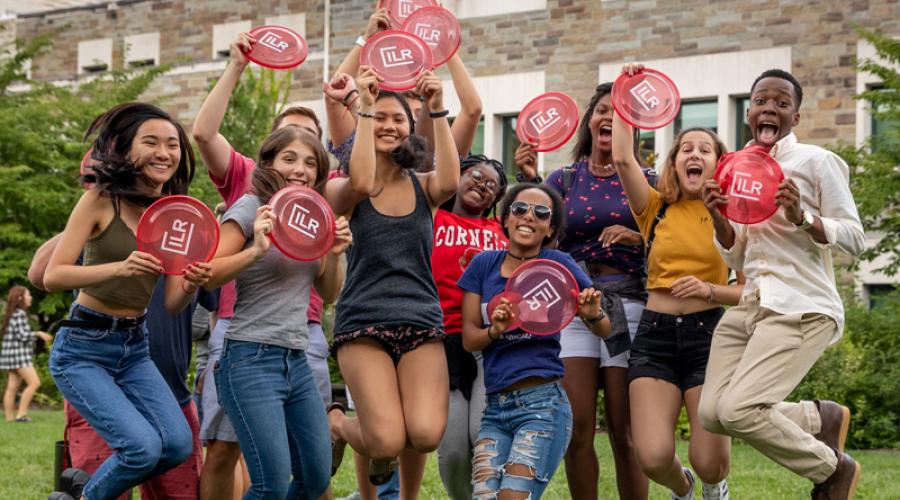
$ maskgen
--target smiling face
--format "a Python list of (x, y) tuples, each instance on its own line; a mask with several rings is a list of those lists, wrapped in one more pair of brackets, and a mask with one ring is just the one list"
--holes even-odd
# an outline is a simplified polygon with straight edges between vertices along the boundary
[(687, 198), (694, 199), (699, 198), (701, 191), (701, 187), (704, 181), (712, 177), (715, 171), (718, 158), (716, 142), (708, 133), (701, 131), (691, 131), (684, 134), (681, 138), (675, 158), (674, 165), (680, 189)]
[(755, 141), (759, 146), (770, 147), (789, 134), (794, 126), (798, 124), (800, 119), (797, 103), (797, 97), (792, 83), (784, 79), (776, 77), (767, 77), (759, 81), (754, 88), (750, 100), (750, 105), (747, 111), (748, 122)]
[(143, 180), (157, 192), (161, 191), (163, 185), (174, 176), (181, 160), (181, 145), (178, 131), (172, 123), (166, 120), (153, 118), (145, 121), (140, 125), (129, 150), (128, 157), (142, 174)]
[(457, 192), (457, 196), (464, 210), (472, 214), (481, 214), (493, 204), (500, 188), (500, 180), (498, 172), (488, 164), (481, 163), (469, 168), (462, 174)]
[(307, 187), (312, 187), (316, 184), (318, 169), (318, 161), (315, 152), (310, 147), (299, 140), (294, 140), (277, 153), (272, 164), (272, 168), (280, 174), (287, 180), (288, 184)]
[(387, 97), (378, 100), (375, 104), (374, 109), (375, 116), (374, 121), (375, 147), (377, 153), (388, 153), (398, 146), (404, 138), (409, 135), (411, 127), (405, 109), (398, 100), (392, 97)]
[[(537, 247), (541, 247), (546, 238), (554, 232), (551, 224), (552, 214), (543, 220), (534, 213), (544, 211), (542, 207), (549, 208), (552, 212), (553, 200), (547, 194), (539, 189), (532, 188), (521, 191), (514, 200), (508, 216), (505, 222), (505, 226), (509, 237), (510, 243), (523, 249), (531, 249)], [(528, 205), (527, 209), (521, 214), (517, 214), (516, 204), (521, 202)]]
[(594, 109), (588, 124), (591, 135), (593, 148), (605, 154), (610, 153), (612, 148), (612, 113), (613, 109), (610, 94), (606, 94), (599, 100)]

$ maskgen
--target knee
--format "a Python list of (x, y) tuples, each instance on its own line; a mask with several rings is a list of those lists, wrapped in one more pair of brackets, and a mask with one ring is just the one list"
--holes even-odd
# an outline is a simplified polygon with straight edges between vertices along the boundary
[(191, 455), (193, 451), (193, 436), (188, 426), (184, 424), (183, 429), (173, 430), (171, 434), (162, 447), (160, 461), (171, 465), (176, 466), (186, 461)]
[(304, 475), (303, 480), (302, 489), (308, 492), (312, 498), (318, 498), (322, 496), (328, 488), (331, 479), (329, 466), (325, 466), (321, 467), (317, 467), (317, 470), (307, 476)]
[(33, 381), (29, 384), (28, 385), (29, 389), (36, 390), (42, 386), (41, 382), (39, 378), (35, 377)]
[(716, 407), (719, 423), (728, 434), (740, 435), (750, 430), (753, 424), (755, 409), (736, 404), (724, 396)]
[(696, 460), (692, 456), (691, 465), (694, 471), (703, 483), (714, 485), (722, 481), (728, 476), (730, 469), (730, 465), (728, 460), (717, 460), (713, 457), (703, 458)]
[(146, 472), (153, 470), (157, 465), (160, 460), (162, 452), (162, 442), (159, 436), (155, 434), (149, 435), (129, 441), (121, 451), (123, 460), (129, 468)]
[(639, 464), (646, 475), (652, 479), (664, 476), (671, 468), (675, 455), (675, 450), (661, 447), (656, 449), (646, 450), (636, 450), (636, 456)]
[(710, 432), (721, 434), (725, 432), (725, 430), (719, 420), (719, 416), (716, 402), (710, 399), (705, 398), (701, 398), (698, 410), (699, 419), (704, 429)]
[(386, 460), (393, 459), (399, 456), (406, 444), (405, 434), (401, 433), (378, 432), (364, 437), (369, 458), (376, 460)]
[(416, 427), (407, 427), (407, 436), (411, 448), (420, 453), (429, 453), (436, 450), (439, 446), (444, 433), (444, 426), (425, 425)]
[(595, 425), (595, 419), (587, 417), (582, 417), (573, 421), (572, 433), (569, 448), (579, 449), (588, 447), (593, 449), (595, 432), (596, 432)]

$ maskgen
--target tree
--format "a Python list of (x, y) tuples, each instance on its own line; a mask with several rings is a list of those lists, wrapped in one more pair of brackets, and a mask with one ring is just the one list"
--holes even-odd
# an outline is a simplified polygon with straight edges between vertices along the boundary
[(870, 233), (881, 236), (879, 242), (864, 253), (863, 258), (868, 261), (885, 254), (888, 258), (888, 264), (879, 270), (889, 275), (895, 274), (900, 268), (900, 71), (900, 42), (875, 31), (859, 30), (860, 35), (875, 47), (879, 60), (869, 59), (858, 61), (857, 65), (858, 71), (871, 73), (878, 76), (884, 84), (880, 87), (861, 93), (856, 97), (870, 102), (873, 115), (885, 128), (863, 148), (855, 149), (845, 148), (839, 152), (852, 167), (851, 184), (863, 224)]

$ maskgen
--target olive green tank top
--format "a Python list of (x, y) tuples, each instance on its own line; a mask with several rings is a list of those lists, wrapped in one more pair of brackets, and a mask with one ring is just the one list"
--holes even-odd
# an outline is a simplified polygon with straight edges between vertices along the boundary
[[(136, 236), (120, 217), (118, 200), (114, 200), (115, 215), (105, 230), (95, 237), (90, 239), (85, 243), (83, 261), (84, 266), (97, 265), (126, 260), (133, 251), (137, 250)], [(130, 309), (145, 309), (148, 305), (158, 277), (150, 275), (144, 275), (126, 278), (115, 278), (81, 289), (87, 294), (105, 302)]]

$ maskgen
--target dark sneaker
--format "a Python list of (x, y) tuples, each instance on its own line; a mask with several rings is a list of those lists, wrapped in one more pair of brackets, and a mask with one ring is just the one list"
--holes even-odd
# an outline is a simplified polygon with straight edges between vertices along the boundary
[(839, 455), (839, 461), (835, 472), (823, 483), (815, 485), (811, 495), (813, 500), (851, 500), (855, 492), (861, 473), (861, 466), (845, 453)]
[(369, 477), (370, 483), (376, 486), (379, 486), (388, 482), (396, 470), (398, 465), (397, 458), (385, 461), (379, 460), (369, 460)]
[(834, 449), (838, 450), (841, 455), (844, 451), (851, 416), (849, 408), (833, 401), (823, 400), (815, 401), (819, 411), (821, 423), (821, 430), (814, 437)]
[[(342, 462), (347, 443), (345, 441), (332, 438), (332, 455), (331, 476), (333, 477), (339, 469)], [(326, 408), (326, 414), (330, 414), (333, 411), (339, 411), (342, 413), (347, 413), (344, 405), (338, 402), (333, 402)]]
[(90, 474), (80, 469), (74, 468), (67, 468), (62, 473), (60, 477), (59, 484), (61, 491), (67, 493), (76, 499), (81, 498), (84, 487), (90, 478)]

